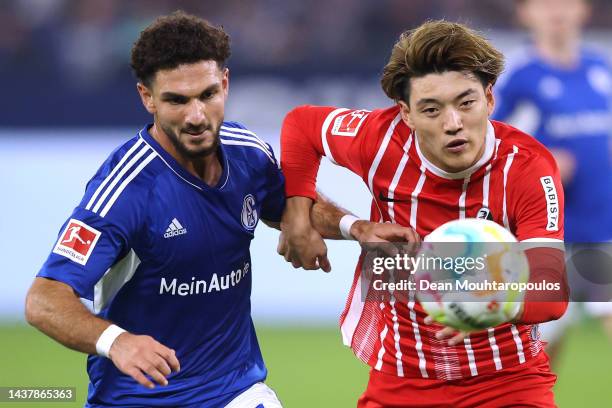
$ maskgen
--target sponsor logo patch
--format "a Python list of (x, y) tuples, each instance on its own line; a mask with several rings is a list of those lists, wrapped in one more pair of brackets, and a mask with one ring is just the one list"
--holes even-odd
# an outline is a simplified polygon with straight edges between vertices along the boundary
[(362, 124), (370, 112), (366, 110), (356, 110), (339, 116), (334, 120), (333, 125), (331, 130), (331, 134), (337, 136), (347, 136), (352, 137), (356, 136)]
[(544, 190), (545, 197), (547, 205), (547, 220), (546, 231), (558, 231), (559, 215), (560, 215), (559, 206), (558, 196), (554, 182), (553, 178), (550, 176), (546, 176), (540, 178), (541, 183)]
[(78, 220), (70, 219), (66, 227), (62, 233), (52, 252), (65, 257), (73, 261), (82, 265), (86, 264), (101, 234), (101, 232)]

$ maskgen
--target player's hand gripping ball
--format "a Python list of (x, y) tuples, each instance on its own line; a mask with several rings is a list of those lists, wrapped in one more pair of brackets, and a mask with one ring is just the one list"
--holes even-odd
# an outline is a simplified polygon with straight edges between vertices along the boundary
[[(416, 295), (426, 312), (438, 323), (464, 331), (471, 332), (497, 326), (514, 318), (519, 311), (524, 298), (524, 291), (519, 290), (518, 284), (529, 282), (529, 268), (526, 256), (513, 234), (495, 222), (472, 218), (452, 221), (442, 225), (425, 238), (418, 256), (421, 260), (415, 269)], [(501, 286), (502, 290), (493, 290)]]

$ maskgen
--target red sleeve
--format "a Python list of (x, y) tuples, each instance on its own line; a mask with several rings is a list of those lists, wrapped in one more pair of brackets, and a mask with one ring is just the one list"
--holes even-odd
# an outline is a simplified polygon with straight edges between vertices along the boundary
[(525, 298), (523, 312), (521, 317), (517, 321), (524, 324), (536, 324), (558, 319), (563, 315), (568, 305), (569, 293), (569, 288), (565, 268), (565, 262), (564, 251), (553, 248), (537, 247), (525, 251), (527, 256), (530, 268), (530, 277), (529, 282), (534, 283), (541, 283), (545, 281), (550, 284), (558, 284), (560, 290), (553, 290), (549, 289), (540, 291), (527, 291)]
[(537, 151), (529, 155), (515, 149), (516, 161), (509, 175), (508, 204), (510, 226), (519, 241), (529, 241), (529, 249), (525, 251), (529, 262), (530, 270), (530, 283), (541, 284), (545, 283), (558, 285), (558, 289), (530, 290), (526, 292), (523, 313), (517, 322), (527, 324), (534, 324), (558, 319), (563, 315), (567, 307), (569, 292), (565, 268), (565, 260), (564, 251), (558, 247), (563, 246), (564, 232), (564, 196), (558, 168), (551, 154), (542, 147), (534, 146)]
[(510, 173), (508, 193), (509, 219), (511, 228), (519, 241), (524, 241), (530, 239), (550, 239), (564, 241), (564, 194), (558, 169), (553, 157), (547, 150), (528, 156), (516, 156), (517, 161)]
[(363, 177), (365, 164), (369, 161), (370, 151), (374, 150), (376, 138), (369, 140), (365, 136), (372, 112), (365, 110), (351, 110), (342, 108), (309, 106), (300, 106), (288, 113), (283, 122), (281, 133), (281, 166), (286, 179), (286, 197), (297, 196), (303, 196), (316, 199), (316, 178), (320, 163), (321, 156), (326, 156), (333, 162), (346, 168)]

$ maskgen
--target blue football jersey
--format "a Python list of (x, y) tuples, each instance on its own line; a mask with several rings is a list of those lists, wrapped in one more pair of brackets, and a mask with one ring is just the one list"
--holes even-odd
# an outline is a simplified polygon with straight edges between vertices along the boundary
[(575, 68), (564, 68), (551, 65), (540, 58), (534, 48), (528, 46), (510, 59), (510, 65), (496, 86), (496, 108), (493, 118), (511, 123), (534, 136), (549, 148), (563, 148), (571, 152), (576, 160), (576, 169), (573, 179), (565, 185), (565, 240), (571, 242), (598, 242), (612, 239), (612, 165), (610, 145), (612, 126), (612, 82), (610, 69), (604, 59), (596, 53), (585, 49), (581, 50), (579, 62)]
[(119, 371), (108, 358), (89, 355), (87, 368), (90, 379), (88, 405), (94, 406), (107, 404), (137, 406), (223, 406), (246, 388), (265, 379), (267, 373), (256, 337), (251, 315), (250, 297), (252, 268), (249, 249), (259, 218), (279, 222), (284, 206), (284, 179), (270, 146), (239, 124), (225, 121), (221, 127), (219, 148), (223, 171), (217, 186), (211, 187), (184, 169), (150, 136), (147, 126), (135, 137), (114, 151), (88, 183), (84, 197), (60, 231), (57, 243), (38, 275), (67, 283), (82, 297), (91, 300), (96, 314), (135, 334), (149, 335), (174, 350), (181, 365), (180, 372), (171, 374), (168, 386), (147, 389)]

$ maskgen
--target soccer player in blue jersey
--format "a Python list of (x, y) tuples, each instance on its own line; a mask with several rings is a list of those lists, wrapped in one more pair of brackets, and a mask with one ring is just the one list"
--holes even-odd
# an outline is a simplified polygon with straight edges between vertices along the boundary
[[(565, 242), (604, 242), (612, 240), (612, 159), (611, 155), (612, 103), (612, 71), (604, 56), (594, 50), (582, 45), (582, 30), (591, 12), (588, 0), (516, 0), (518, 20), (530, 31), (532, 41), (509, 57), (510, 64), (505, 74), (501, 76), (496, 87), (497, 106), (493, 118), (511, 123), (534, 136), (551, 150), (558, 163), (565, 191)], [(564, 319), (542, 325), (543, 336), (551, 343), (548, 352), (554, 357), (561, 338), (561, 332), (576, 311), (572, 305)], [(612, 338), (612, 308), (610, 302), (585, 303), (588, 312), (601, 316)]]
[(602, 54), (581, 45), (581, 29), (588, 16), (589, 6), (586, 0), (518, 0), (517, 5), (518, 20), (530, 30), (532, 41), (511, 56), (509, 67), (496, 86), (497, 96), (495, 118), (504, 121), (509, 120), (531, 134), (548, 147), (557, 159), (563, 180), (566, 197), (565, 219), (566, 223), (565, 235), (566, 242), (599, 242), (612, 240), (612, 210), (609, 205), (612, 200), (612, 158), (610, 154), (612, 119), (612, 77), (609, 65)]
[[(229, 78), (225, 62), (230, 54), (229, 38), (223, 30), (194, 17), (179, 13), (159, 19), (145, 30), (133, 47), (131, 64), (138, 81), (138, 91), (147, 110), (154, 116), (154, 122), (112, 153), (87, 185), (84, 197), (62, 228), (54, 249), (37, 276), (27, 298), (26, 317), (35, 326), (68, 347), (91, 354), (88, 360), (89, 387), (88, 406), (224, 406), (231, 402), (240, 407), (240, 399), (250, 398), (271, 407), (281, 406), (273, 392), (262, 383), (267, 376), (250, 315), (251, 267), (249, 245), (259, 218), (279, 222), (283, 209), (283, 178), (270, 147), (238, 123), (224, 121), (224, 106), (228, 93)], [(82, 306), (78, 297), (93, 300), (95, 316)]]
[[(238, 123), (224, 121), (224, 108), (230, 81), (225, 63), (230, 54), (229, 37), (222, 29), (180, 12), (160, 18), (142, 32), (133, 48), (131, 64), (138, 81), (137, 88), (146, 109), (154, 116), (154, 123), (144, 127), (137, 135), (114, 151), (89, 182), (84, 196), (60, 231), (57, 242), (30, 289), (26, 302), (27, 321), (67, 347), (89, 354), (87, 368), (90, 380), (87, 406), (280, 407), (276, 394), (263, 383), (267, 375), (250, 314), (251, 268), (249, 246), (259, 219), (277, 228), (284, 208), (284, 180), (270, 146)], [(344, 213), (327, 203), (319, 202), (313, 212), (314, 224), (330, 230), (332, 238)], [(311, 262), (329, 270), (323, 241), (319, 240)], [(363, 240), (373, 240), (377, 230), (402, 227), (381, 225), (362, 226)], [(93, 314), (80, 302), (79, 297), (93, 301)]]

